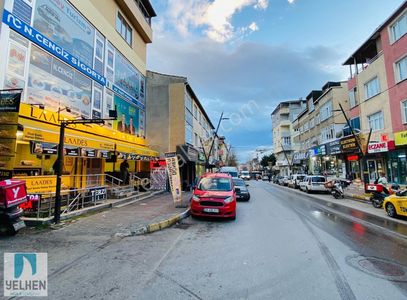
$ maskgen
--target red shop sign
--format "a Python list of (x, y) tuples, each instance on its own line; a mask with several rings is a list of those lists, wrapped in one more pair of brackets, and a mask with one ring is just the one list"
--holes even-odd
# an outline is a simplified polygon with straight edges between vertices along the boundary
[(348, 161), (358, 161), (359, 160), (359, 156), (357, 155), (350, 155), (348, 156), (347, 157)]

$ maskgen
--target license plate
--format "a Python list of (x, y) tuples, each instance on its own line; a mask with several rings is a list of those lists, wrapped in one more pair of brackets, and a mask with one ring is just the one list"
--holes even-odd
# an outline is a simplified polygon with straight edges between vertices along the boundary
[(204, 208), (203, 211), (209, 213), (219, 213), (219, 209), (211, 208)]
[(25, 227), (26, 227), (24, 221), (20, 221), (18, 222), (13, 224), (14, 230), (17, 231)]

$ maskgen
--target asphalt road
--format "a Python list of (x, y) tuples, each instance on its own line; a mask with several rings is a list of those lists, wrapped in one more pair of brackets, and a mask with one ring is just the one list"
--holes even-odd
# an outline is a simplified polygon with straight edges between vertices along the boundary
[[(237, 221), (221, 221), (188, 219), (179, 226), (149, 235), (111, 239), (86, 254), (64, 264), (50, 262), (50, 299), (393, 299), (407, 299), (407, 240), (390, 234), (376, 226), (369, 226), (368, 222), (357, 223), (354, 218), (349, 219), (342, 213), (337, 214), (310, 200), (306, 196), (269, 183), (251, 181), (249, 187), (252, 197), (250, 202), (238, 202)], [(358, 213), (350, 211), (350, 215)]]

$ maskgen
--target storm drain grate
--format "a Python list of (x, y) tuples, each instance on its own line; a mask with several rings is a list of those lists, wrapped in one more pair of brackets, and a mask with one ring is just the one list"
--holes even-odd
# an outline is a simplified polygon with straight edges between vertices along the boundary
[(374, 276), (391, 281), (407, 282), (407, 267), (403, 265), (397, 263), (386, 259), (374, 257), (368, 257), (360, 255), (356, 255), (354, 256), (350, 256), (346, 258), (347, 263), (351, 266), (370, 275)]

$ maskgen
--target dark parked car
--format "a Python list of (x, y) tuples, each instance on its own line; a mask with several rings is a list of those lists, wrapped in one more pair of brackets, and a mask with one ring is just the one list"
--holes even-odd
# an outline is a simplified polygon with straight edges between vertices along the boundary
[(249, 201), (250, 197), (250, 194), (247, 188), (248, 184), (242, 179), (237, 179), (233, 178), (233, 182), (235, 187), (236, 193), (236, 199), (239, 200)]

